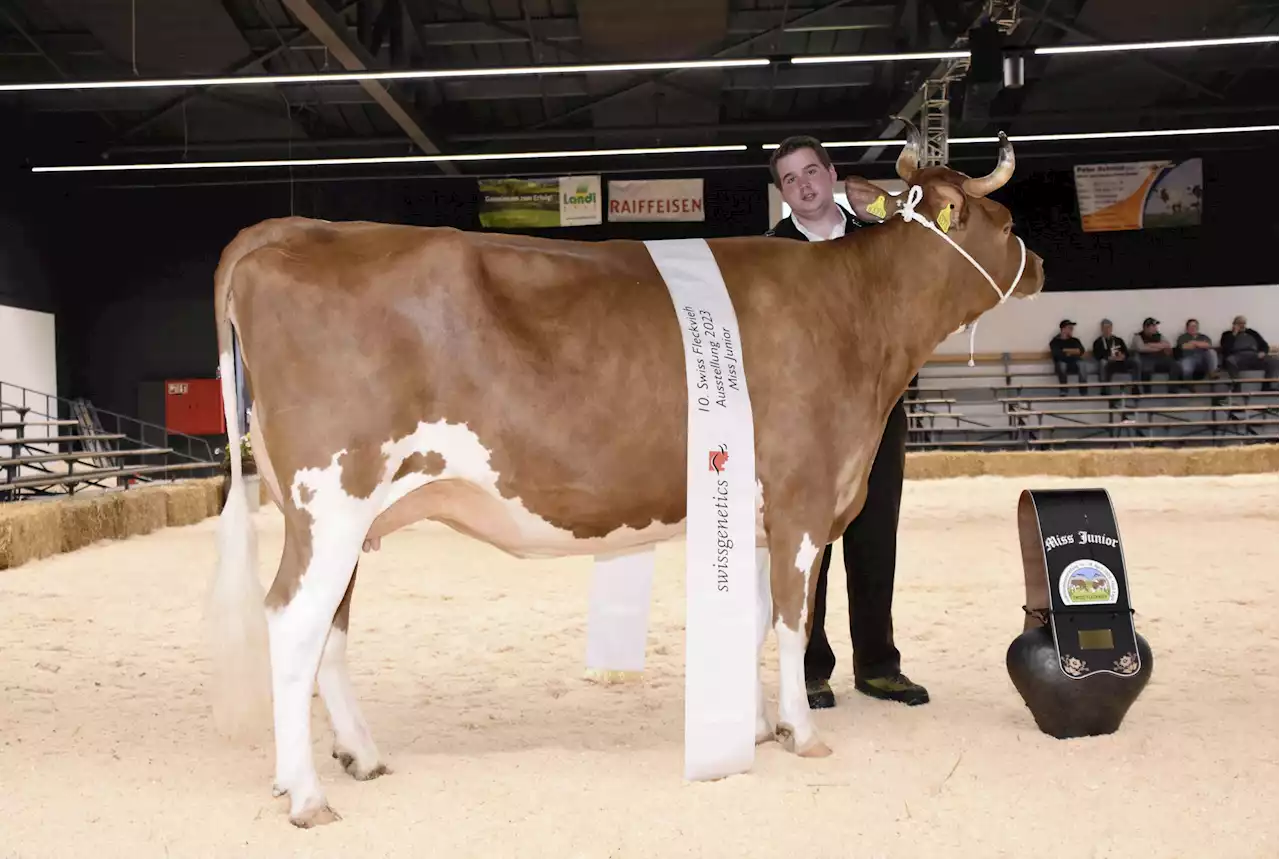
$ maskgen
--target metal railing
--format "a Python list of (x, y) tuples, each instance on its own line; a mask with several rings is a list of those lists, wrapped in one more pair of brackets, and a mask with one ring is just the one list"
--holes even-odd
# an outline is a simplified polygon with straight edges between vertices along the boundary
[(53, 491), (72, 492), (84, 485), (103, 487), (112, 482), (125, 486), (134, 481), (166, 480), (210, 476), (222, 467), (209, 440), (171, 430), (158, 424), (97, 407), (87, 400), (61, 397), (0, 380), (0, 423), (15, 427), (0, 433), (0, 459), (18, 460), (24, 457), (40, 461), (10, 465), (0, 473), (0, 492), (6, 501), (20, 492), (27, 494), (47, 494)]
[[(1268, 444), (1280, 442), (1276, 380), (1251, 373), (1241, 375), (1239, 389), (1231, 379), (1169, 380), (1162, 374), (1147, 382), (1126, 378), (1104, 383), (1090, 377), (1084, 384), (1087, 395), (1073, 376), (1064, 386), (1056, 380), (1052, 364), (1038, 356), (998, 353), (978, 356), (973, 369), (948, 357), (928, 364), (907, 396), (912, 430), (906, 445), (912, 449), (1036, 450), (1109, 447)], [(945, 408), (910, 405), (913, 398), (945, 404)]]

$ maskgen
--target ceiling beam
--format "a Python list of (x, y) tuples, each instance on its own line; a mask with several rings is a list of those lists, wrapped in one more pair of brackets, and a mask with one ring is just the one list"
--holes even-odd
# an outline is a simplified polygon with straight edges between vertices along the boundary
[[(1224, 98), (1222, 94), (1206, 87), (1174, 71), (1163, 62), (1145, 57), (1140, 53), (1131, 54), (1129, 58), (1200, 94), (1220, 100)], [(1087, 39), (1091, 42), (1103, 42), (1107, 40), (1089, 29), (1068, 23), (1054, 15), (1048, 13), (1046, 9), (1024, 6), (1026, 13), (1037, 14), (1043, 22), (1068, 34)]]
[[(327, 46), (331, 54), (349, 71), (363, 71), (373, 68), (373, 60), (366, 49), (350, 37), (346, 24), (338, 14), (321, 0), (281, 0), (284, 6), (323, 44)], [(387, 85), (379, 81), (363, 80), (359, 84), (405, 132), (408, 137), (426, 154), (441, 154), (442, 150), (435, 144), (422, 127), (423, 123), (391, 92)], [(459, 175), (459, 170), (450, 162), (436, 162), (435, 167), (451, 175)]]
[[(712, 54), (708, 59), (718, 59), (730, 57), (762, 40), (823, 15), (828, 14), (831, 9), (847, 5), (852, 0), (829, 0), (825, 4), (816, 8), (811, 8), (769, 29), (737, 42)], [(661, 85), (680, 72), (676, 71), (648, 76), (639, 82), (613, 91), (579, 106), (546, 119), (529, 127), (529, 130), (536, 130), (558, 124), (563, 121), (590, 111), (598, 105), (624, 97), (652, 85)]]
[[(175, 110), (197, 98), (208, 95), (214, 90), (205, 88), (194, 88), (188, 90), (183, 94), (169, 100), (141, 119), (118, 134), (104, 149), (104, 154), (108, 154), (124, 143), (123, 141), (146, 129)], [(264, 63), (284, 52), (314, 39), (314, 35), (303, 28), (286, 37), (284, 44), (278, 44), (262, 53), (254, 53), (222, 72), (222, 76), (232, 76), (259, 67), (265, 72), (269, 72)], [(351, 2), (342, 11), (355, 4)]]
[[(0, 0), (0, 15), (54, 70), (58, 74), (66, 80), (72, 80), (71, 65), (63, 54), (45, 44), (36, 36), (29, 22), (12, 0)], [(104, 124), (113, 131), (117, 124), (103, 111), (95, 111)]]

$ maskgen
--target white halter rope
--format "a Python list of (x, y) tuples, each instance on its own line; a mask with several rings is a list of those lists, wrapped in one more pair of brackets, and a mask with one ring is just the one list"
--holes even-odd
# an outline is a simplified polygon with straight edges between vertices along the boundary
[[(906, 201), (898, 212), (906, 222), (914, 221), (923, 225), (945, 240), (971, 263), (987, 280), (999, 297), (999, 304), (1003, 304), (1019, 283), (1025, 268), (1026, 256), (1025, 245), (1019, 236), (1015, 236), (1020, 246), (1020, 263), (1017, 274), (1007, 292), (1002, 292), (988, 272), (964, 249), (926, 217), (916, 212), (915, 207), (922, 201), (923, 191), (919, 185), (912, 185), (908, 192)], [(970, 353), (968, 366), (974, 367), (974, 340), (978, 319), (970, 325)]]

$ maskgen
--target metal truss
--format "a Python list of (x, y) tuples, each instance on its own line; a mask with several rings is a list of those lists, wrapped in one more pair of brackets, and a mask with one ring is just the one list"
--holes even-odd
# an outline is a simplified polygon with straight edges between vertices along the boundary
[[(923, 166), (941, 166), (949, 163), (949, 85), (964, 78), (970, 67), (970, 58), (951, 60), (922, 84), (918, 124), (924, 137), (925, 149), (920, 160)], [(984, 15), (995, 23), (1003, 36), (1012, 33), (1019, 23), (1019, 0), (988, 0)], [(958, 41), (957, 48), (968, 42), (966, 37)]]

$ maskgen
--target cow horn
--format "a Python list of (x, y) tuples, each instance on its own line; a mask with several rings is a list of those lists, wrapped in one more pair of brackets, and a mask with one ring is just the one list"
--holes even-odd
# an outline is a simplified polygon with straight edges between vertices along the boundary
[(999, 157), (997, 165), (991, 173), (981, 178), (969, 178), (964, 181), (963, 188), (966, 193), (975, 197), (984, 197), (1004, 186), (1013, 175), (1015, 164), (1014, 149), (1002, 130), (999, 134)]
[(907, 131), (907, 140), (896, 162), (896, 170), (899, 177), (904, 181), (909, 182), (912, 176), (919, 166), (921, 146), (921, 137), (917, 128), (907, 118), (895, 115), (892, 118), (903, 123)]

